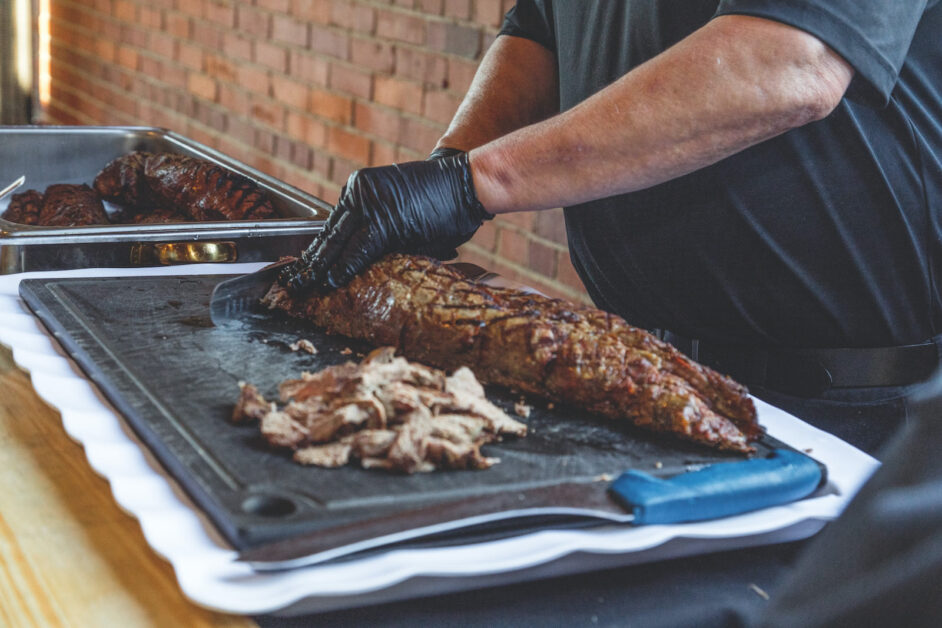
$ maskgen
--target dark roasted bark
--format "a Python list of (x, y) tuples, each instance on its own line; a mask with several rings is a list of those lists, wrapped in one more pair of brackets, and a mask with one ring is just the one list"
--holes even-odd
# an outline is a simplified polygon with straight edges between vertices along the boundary
[(86, 184), (55, 184), (47, 187), (44, 196), (37, 224), (44, 226), (74, 226), (104, 224), (110, 224), (100, 196)]
[(36, 190), (31, 189), (21, 193), (13, 195), (7, 208), (3, 213), (2, 218), (11, 222), (29, 225), (37, 225), (39, 221), (39, 215), (43, 201), (43, 195)]
[(96, 177), (93, 183), (94, 188), (105, 200), (119, 204), (129, 216), (152, 209), (156, 202), (144, 177), (144, 162), (152, 154), (144, 152), (132, 152), (118, 158), (106, 165)]
[(179, 154), (135, 152), (119, 157), (107, 165), (96, 178), (95, 187), (105, 199), (120, 204), (133, 213), (159, 206), (177, 209), (200, 221), (225, 220), (254, 220), (274, 217), (275, 212), (263, 189), (247, 178), (204, 160)]
[(627, 420), (639, 426), (727, 450), (751, 452), (750, 442), (761, 434), (753, 404), (744, 387), (722, 375), (692, 361), (667, 343), (605, 311), (515, 290), (490, 287), (469, 281), (457, 272), (429, 258), (393, 254), (370, 267), (347, 286), (327, 294), (294, 299), (282, 286), (275, 284), (265, 299), (269, 306), (310, 321), (335, 333), (366, 340), (377, 345), (390, 345), (409, 358), (449, 370), (468, 365), (483, 382), (497, 384), (589, 410), (609, 418)]

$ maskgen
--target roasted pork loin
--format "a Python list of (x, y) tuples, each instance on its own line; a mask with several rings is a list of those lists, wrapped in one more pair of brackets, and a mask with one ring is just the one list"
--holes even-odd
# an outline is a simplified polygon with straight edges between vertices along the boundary
[(45, 226), (71, 226), (109, 224), (108, 217), (101, 199), (95, 191), (86, 184), (54, 184), (46, 187), (38, 224)]
[(88, 225), (109, 224), (109, 219), (101, 199), (95, 191), (85, 184), (54, 184), (47, 187), (44, 194), (34, 189), (13, 196), (9, 205), (2, 216), (5, 220), (22, 224), (41, 226), (53, 226), (66, 227)]
[[(139, 151), (122, 155), (105, 166), (94, 179), (94, 189), (84, 184), (52, 184), (42, 193), (34, 189), (13, 196), (1, 218), (16, 223), (40, 226), (74, 226), (100, 224), (135, 224), (229, 220), (255, 220), (276, 217), (275, 211), (263, 189), (242, 175), (228, 171), (206, 160), (170, 153), (152, 153)], [(103, 200), (114, 203), (121, 208), (109, 216), (105, 210)]]
[(123, 155), (106, 165), (94, 181), (94, 187), (104, 199), (121, 205), (131, 214), (157, 207), (171, 208), (185, 213), (193, 220), (202, 221), (225, 220), (255, 220), (275, 217), (275, 212), (263, 189), (247, 178), (202, 159), (171, 153), (151, 153), (138, 151)]
[(333, 333), (365, 340), (378, 346), (393, 346), (405, 357), (448, 370), (467, 365), (482, 382), (499, 385), (605, 416), (724, 450), (752, 452), (751, 442), (761, 435), (754, 406), (745, 388), (729, 378), (692, 361), (669, 344), (605, 311), (517, 290), (487, 286), (466, 279), (462, 274), (430, 258), (393, 254), (377, 262), (344, 287), (326, 294), (293, 295), (276, 282), (263, 300), (269, 307), (308, 321)]
[(68, 227), (86, 225), (109, 224), (109, 220), (103, 204), (97, 193), (86, 184), (53, 184), (46, 188), (45, 193), (41, 193), (36, 190), (30, 190), (13, 196), (9, 205), (2, 217), (6, 220), (27, 225)]

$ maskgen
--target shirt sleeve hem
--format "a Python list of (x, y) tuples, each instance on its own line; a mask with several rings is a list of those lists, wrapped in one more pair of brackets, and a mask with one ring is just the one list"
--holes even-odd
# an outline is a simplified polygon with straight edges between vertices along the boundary
[(527, 39), (541, 45), (549, 51), (555, 53), (555, 47), (550, 43), (530, 32), (517, 26), (516, 24), (505, 23), (504, 25), (498, 33), (498, 36), (512, 36)]
[(857, 95), (870, 104), (886, 107), (898, 78), (898, 72), (891, 62), (871, 46), (865, 36), (849, 22), (819, 7), (807, 5), (801, 15), (786, 7), (776, 8), (766, 7), (754, 9), (720, 9), (714, 16), (736, 14), (769, 19), (800, 29), (818, 38), (840, 55), (854, 68), (856, 73), (849, 92)]

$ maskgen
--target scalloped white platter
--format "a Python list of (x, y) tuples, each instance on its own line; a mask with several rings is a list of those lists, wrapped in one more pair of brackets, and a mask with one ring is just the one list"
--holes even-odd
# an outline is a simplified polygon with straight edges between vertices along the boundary
[(198, 605), (227, 613), (291, 615), (340, 609), (668, 559), (683, 556), (797, 540), (811, 536), (838, 515), (879, 464), (875, 459), (846, 443), (756, 398), (760, 421), (772, 436), (818, 459), (828, 467), (828, 487), (813, 496), (794, 503), (716, 520), (676, 525), (612, 526), (573, 530), (546, 530), (506, 539), (451, 547), (393, 550), (360, 559), (281, 572), (258, 573), (235, 560), (237, 552), (229, 546), (137, 438), (125, 422), (17, 296), (20, 279), (49, 278), (248, 273), (263, 266), (255, 264), (200, 265), (139, 269), (85, 269), (0, 276), (0, 342), (12, 349), (15, 362), (30, 373), (36, 393), (60, 412), (65, 431), (83, 446), (91, 468), (108, 480), (116, 502), (139, 521), (148, 545), (172, 565), (183, 593)]

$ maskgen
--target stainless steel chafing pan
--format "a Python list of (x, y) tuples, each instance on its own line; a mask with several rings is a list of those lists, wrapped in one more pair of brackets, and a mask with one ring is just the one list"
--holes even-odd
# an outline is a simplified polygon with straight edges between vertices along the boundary
[[(186, 263), (271, 261), (283, 255), (297, 255), (321, 229), (331, 208), (327, 203), (212, 149), (166, 129), (147, 127), (0, 126), (0, 182), (10, 182), (25, 174), (26, 180), (19, 190), (34, 189), (43, 192), (47, 186), (56, 183), (92, 183), (99, 171), (114, 158), (136, 150), (177, 153), (202, 158), (251, 179), (266, 191), (279, 217), (260, 221), (200, 222), (129, 225), (122, 224), (75, 227), (41, 227), (24, 225), (0, 219), (0, 274), (30, 271), (93, 267), (123, 267)], [(8, 207), (10, 196), (0, 200), (0, 214)]]

